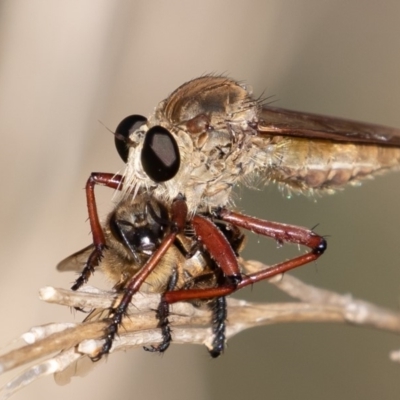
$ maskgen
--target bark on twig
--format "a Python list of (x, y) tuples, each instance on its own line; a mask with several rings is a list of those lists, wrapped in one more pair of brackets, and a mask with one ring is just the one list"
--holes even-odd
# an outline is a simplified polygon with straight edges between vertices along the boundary
[[(96, 309), (97, 317), (92, 320), (76, 324), (66, 323), (50, 324), (33, 328), (21, 336), (28, 344), (0, 357), (0, 372), (4, 373), (18, 367), (32, 363), (34, 364), (0, 390), (0, 399), (6, 399), (23, 387), (41, 377), (54, 374), (59, 383), (66, 383), (74, 375), (80, 374), (79, 363), (93, 364), (87, 356), (94, 356), (102, 345), (102, 339), (107, 323), (107, 309), (119, 301), (119, 295), (114, 292), (107, 292), (88, 287), (78, 292), (47, 287), (40, 290), (40, 298), (47, 302), (72, 307)], [(324, 322), (347, 323), (372, 327), (385, 331), (400, 333), (400, 314), (351, 297), (308, 285), (290, 275), (286, 274), (272, 278), (269, 282), (300, 302), (269, 303), (253, 303), (232, 298), (228, 299), (228, 318), (226, 335), (228, 339), (246, 329), (257, 326), (281, 323), (308, 322)], [(160, 295), (138, 293), (134, 298), (113, 345), (111, 352), (156, 344), (161, 341), (161, 333), (158, 328), (154, 310), (158, 307)], [(173, 328), (173, 343), (181, 343), (204, 344), (209, 347), (212, 340), (209, 311), (197, 308), (188, 303), (179, 303), (171, 305), (171, 315), (169, 319)], [(250, 272), (267, 268), (264, 264), (254, 261), (243, 262), (244, 268)], [(400, 358), (392, 355), (393, 361)]]

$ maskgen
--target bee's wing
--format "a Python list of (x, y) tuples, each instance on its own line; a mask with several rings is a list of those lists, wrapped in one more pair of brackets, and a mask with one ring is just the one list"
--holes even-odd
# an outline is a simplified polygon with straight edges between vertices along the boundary
[(358, 122), (344, 119), (294, 111), (272, 107), (264, 106), (259, 112), (258, 132), (262, 136), (263, 134), (270, 135), (289, 136), (302, 138), (317, 139), (364, 144), (375, 144), (379, 145), (400, 147), (400, 129), (393, 128), (372, 124)]
[(93, 368), (97, 366), (106, 359), (105, 357), (97, 362), (95, 364), (87, 355), (83, 355), (77, 360), (72, 363), (66, 368), (62, 371), (54, 373), (54, 379), (57, 384), (62, 386), (70, 383), (71, 379), (76, 376), (83, 377), (93, 370)]
[[(94, 363), (88, 355), (83, 355), (74, 361), (63, 370), (54, 374), (54, 380), (59, 385), (65, 385), (69, 383), (74, 376), (85, 377), (95, 366), (99, 365), (99, 362)], [(75, 253), (59, 263), (57, 267), (60, 271), (75, 270), (75, 265), (79, 264), (82, 268), (81, 260), (87, 260), (87, 255), (93, 250), (94, 246), (91, 245)], [(99, 308), (97, 309), (93, 309), (84, 320), (83, 322), (92, 321), (99, 321), (105, 318), (108, 318), (111, 310)], [(103, 358), (100, 362), (102, 362), (107, 358)]]
[(93, 309), (84, 320), (83, 322), (94, 321), (99, 321), (103, 319), (109, 318), (110, 314), (110, 309), (96, 308), (98, 309)]
[(93, 244), (92, 244), (69, 256), (57, 264), (57, 270), (62, 272), (67, 271), (71, 271), (80, 272), (83, 268), (87, 261), (90, 255), (94, 250), (95, 248)]
[[(103, 357), (100, 361), (93, 362), (88, 355), (82, 355), (78, 359), (74, 361), (70, 364), (63, 370), (54, 374), (54, 378), (55, 382), (59, 385), (65, 385), (70, 383), (71, 379), (76, 376), (83, 377), (85, 376), (107, 358)], [(83, 322), (92, 321), (99, 321), (105, 318), (109, 318), (110, 314), (110, 309), (100, 309), (95, 309), (90, 312)]]

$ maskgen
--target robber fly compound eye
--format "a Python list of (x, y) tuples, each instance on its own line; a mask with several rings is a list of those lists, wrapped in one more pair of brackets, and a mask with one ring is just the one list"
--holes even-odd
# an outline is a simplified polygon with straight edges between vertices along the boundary
[(126, 163), (128, 160), (129, 151), (129, 147), (127, 144), (131, 133), (138, 129), (147, 122), (147, 118), (143, 116), (139, 115), (130, 115), (124, 119), (120, 122), (116, 129), (115, 136), (115, 145), (118, 152), (122, 160)]
[(171, 133), (166, 129), (161, 126), (155, 126), (150, 128), (146, 134), (141, 154), (141, 160), (142, 166), (147, 175), (155, 182), (164, 182), (173, 178), (178, 172), (180, 165), (180, 155), (177, 143)]

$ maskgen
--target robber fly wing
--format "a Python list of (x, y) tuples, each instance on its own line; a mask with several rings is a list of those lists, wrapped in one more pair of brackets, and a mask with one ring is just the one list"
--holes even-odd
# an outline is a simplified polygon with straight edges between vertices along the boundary
[(264, 106), (259, 112), (259, 117), (258, 130), (259, 134), (297, 137), (302, 138), (317, 139), (364, 144), (371, 144), (400, 147), (400, 129), (393, 128), (372, 124), (359, 122), (338, 118), (294, 111), (267, 106)]

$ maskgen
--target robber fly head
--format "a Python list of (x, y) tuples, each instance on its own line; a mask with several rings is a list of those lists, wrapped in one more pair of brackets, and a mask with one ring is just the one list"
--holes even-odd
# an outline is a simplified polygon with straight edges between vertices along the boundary
[(257, 120), (257, 102), (252, 99), (248, 89), (234, 81), (223, 77), (205, 76), (184, 84), (158, 105), (154, 112), (148, 119), (138, 115), (132, 115), (124, 119), (118, 126), (115, 137), (116, 146), (119, 154), (126, 164), (124, 179), (124, 193), (131, 195), (143, 190), (150, 192), (159, 200), (169, 203), (180, 193), (186, 197), (189, 211), (193, 211), (226, 204), (232, 187), (242, 174), (244, 166), (238, 159), (238, 153), (250, 148), (249, 133), (254, 135), (253, 127)]

